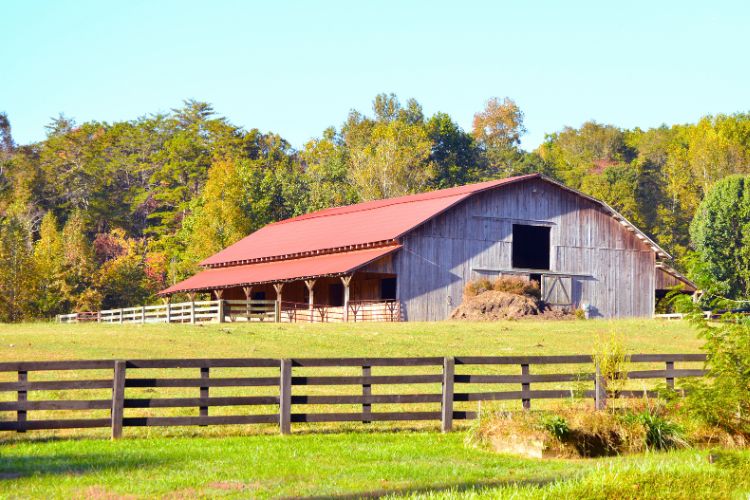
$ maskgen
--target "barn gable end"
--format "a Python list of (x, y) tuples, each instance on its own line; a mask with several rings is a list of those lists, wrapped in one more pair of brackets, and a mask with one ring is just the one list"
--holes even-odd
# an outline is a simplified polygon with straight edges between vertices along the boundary
[(491, 277), (509, 274), (531, 274), (513, 267), (513, 224), (542, 228), (539, 234), (549, 233), (549, 280), (561, 275), (573, 306), (590, 303), (592, 317), (619, 317), (650, 316), (654, 309), (655, 266), (656, 255), (650, 242), (636, 236), (636, 232), (614, 218), (605, 206), (538, 176), (504, 188), (500, 187), (475, 194), (403, 236), (400, 241), (403, 247), (393, 258), (394, 269), (399, 277), (398, 295), (403, 304), (405, 317), (410, 320), (444, 320), (461, 301), (465, 282), (483, 276)]

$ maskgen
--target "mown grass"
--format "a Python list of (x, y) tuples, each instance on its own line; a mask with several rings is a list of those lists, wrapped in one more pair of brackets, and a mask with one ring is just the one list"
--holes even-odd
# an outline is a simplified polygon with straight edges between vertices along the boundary
[(254, 323), (214, 324), (202, 326), (180, 325), (135, 325), (27, 323), (12, 325), (0, 325), (0, 360), (89, 359), (183, 357), (282, 357), (498, 355), (586, 354), (592, 352), (596, 334), (620, 333), (626, 347), (633, 352), (696, 352), (700, 345), (691, 326), (684, 321), (639, 320), (597, 321), (536, 321), (530, 320), (476, 323), (468, 322), (326, 324), (264, 324)]
[(220, 438), (160, 438), (110, 442), (102, 440), (71, 440), (17, 443), (0, 448), (0, 498), (163, 498), (225, 497), (230, 498), (321, 497), (377, 495), (406, 496), (419, 498), (728, 498), (750, 493), (750, 452), (721, 452), (712, 464), (707, 459), (708, 452), (688, 451), (583, 461), (530, 460), (501, 455), (466, 446), (462, 434), (403, 432), (395, 433), (312, 434), (289, 436), (259, 436)]

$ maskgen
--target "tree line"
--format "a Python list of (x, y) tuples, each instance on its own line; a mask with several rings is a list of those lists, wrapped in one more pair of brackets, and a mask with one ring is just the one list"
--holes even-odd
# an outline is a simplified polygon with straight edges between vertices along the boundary
[(0, 113), (0, 321), (49, 317), (63, 312), (127, 306), (152, 300), (157, 291), (196, 272), (198, 262), (267, 223), (323, 208), (453, 186), (539, 171), (610, 204), (675, 255), (677, 268), (703, 270), (690, 237), (690, 224), (704, 197), (720, 178), (750, 172), (750, 114), (706, 116), (694, 124), (628, 129), (591, 122), (550, 134), (535, 151), (524, 151), (519, 142), (525, 131), (523, 113), (512, 99), (492, 99), (475, 115), (471, 130), (465, 131), (447, 114), (439, 112), (428, 117), (414, 98), (403, 103), (393, 94), (376, 95), (370, 114), (352, 110), (340, 126), (327, 129), (297, 150), (278, 134), (240, 127), (217, 115), (208, 103), (190, 100), (172, 111), (114, 123), (92, 121), (79, 124), (63, 115), (51, 120), (44, 141), (23, 145), (14, 143), (9, 117)]

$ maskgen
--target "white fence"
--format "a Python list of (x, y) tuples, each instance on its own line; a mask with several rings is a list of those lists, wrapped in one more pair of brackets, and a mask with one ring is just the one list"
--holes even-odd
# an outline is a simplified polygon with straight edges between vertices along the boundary
[(96, 312), (82, 312), (56, 316), (59, 323), (95, 322), (102, 323), (185, 323), (266, 321), (271, 322), (394, 322), (401, 320), (401, 312), (400, 303), (396, 301), (351, 301), (344, 315), (345, 308), (340, 306), (315, 305), (311, 306), (306, 303), (280, 302), (269, 300), (213, 300), (176, 303), (104, 310)]
[(275, 321), (278, 317), (278, 305), (277, 301), (265, 300), (236, 301), (230, 300), (211, 300), (144, 306), (60, 315), (57, 316), (57, 321), (63, 323), (91, 322), (108, 323), (193, 323), (236, 321)]

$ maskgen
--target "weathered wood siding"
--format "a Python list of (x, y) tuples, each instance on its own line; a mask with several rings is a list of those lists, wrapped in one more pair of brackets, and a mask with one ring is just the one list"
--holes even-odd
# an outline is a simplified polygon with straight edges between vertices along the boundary
[(461, 301), (465, 282), (483, 274), (496, 275), (503, 270), (511, 270), (512, 223), (547, 225), (550, 229), (550, 271), (572, 274), (572, 299), (575, 306), (587, 301), (591, 305), (592, 317), (627, 317), (650, 316), (654, 310), (655, 254), (648, 246), (594, 202), (540, 179), (532, 179), (525, 182), (475, 195), (404, 236), (402, 240), (403, 248), (394, 256), (393, 264), (398, 276), (398, 297), (403, 302), (405, 318), (409, 320), (443, 320)]

